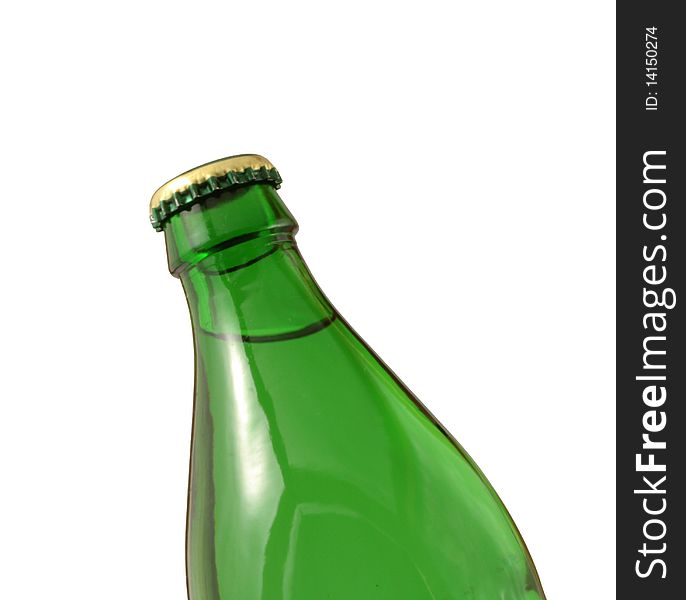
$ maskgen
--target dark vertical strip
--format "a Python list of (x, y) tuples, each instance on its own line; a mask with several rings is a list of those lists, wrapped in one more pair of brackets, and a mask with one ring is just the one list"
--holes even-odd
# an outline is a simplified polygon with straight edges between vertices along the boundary
[(684, 530), (686, 437), (684, 423), (686, 359), (684, 321), (686, 262), (685, 186), (686, 164), (684, 131), (686, 102), (684, 91), (685, 47), (686, 43), (680, 2), (617, 2), (617, 574), (617, 598), (661, 600), (683, 597), (685, 587), (686, 534)]
[[(193, 327), (194, 357), (194, 379), (193, 408), (188, 485), (186, 530), (186, 578), (187, 592), (189, 600), (219, 600), (218, 578), (216, 561), (215, 534), (214, 440), (214, 426), (210, 405), (210, 388), (205, 365), (202, 358), (203, 354), (202, 342)], [(193, 307), (198, 305), (198, 298), (195, 288), (189, 283), (182, 280), (187, 301), (193, 319)]]
[(218, 576), (216, 560), (215, 529), (214, 445), (214, 425), (211, 412), (210, 386), (202, 359), (196, 350), (196, 379), (194, 395), (194, 407), (188, 497), (186, 549), (187, 587), (189, 600), (220, 600)]

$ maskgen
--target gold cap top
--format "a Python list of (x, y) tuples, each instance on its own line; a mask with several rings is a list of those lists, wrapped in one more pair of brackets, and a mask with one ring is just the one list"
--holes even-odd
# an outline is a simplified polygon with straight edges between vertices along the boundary
[(212, 192), (239, 185), (256, 182), (270, 183), (278, 187), (282, 180), (272, 163), (262, 156), (253, 154), (243, 154), (229, 157), (210, 162), (190, 170), (172, 179), (163, 185), (154, 193), (150, 202), (150, 215), (153, 226), (160, 231), (163, 220), (183, 209), (188, 208), (198, 200)]

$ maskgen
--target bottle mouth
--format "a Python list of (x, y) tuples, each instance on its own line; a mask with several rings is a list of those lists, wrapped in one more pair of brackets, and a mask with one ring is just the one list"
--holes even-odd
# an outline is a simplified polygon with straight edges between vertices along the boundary
[(154, 193), (150, 202), (150, 221), (155, 231), (162, 231), (169, 218), (178, 213), (219, 192), (257, 183), (269, 184), (278, 189), (283, 180), (271, 162), (257, 154), (243, 154), (224, 158), (204, 164), (181, 174), (165, 183)]

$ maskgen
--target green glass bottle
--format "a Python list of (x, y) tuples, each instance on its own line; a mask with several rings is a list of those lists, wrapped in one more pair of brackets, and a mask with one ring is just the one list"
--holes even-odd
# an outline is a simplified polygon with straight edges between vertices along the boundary
[(168, 182), (153, 195), (150, 217), (155, 228), (165, 233), (170, 272), (181, 280), (189, 303), (194, 336), (196, 363), (186, 550), (189, 600), (541, 600), (544, 596), (533, 564), (517, 530), (501, 501), (471, 458), (332, 307), (315, 282), (299, 254), (294, 238), (298, 226), (276, 192), (282, 179), (268, 160), (255, 155), (241, 155), (203, 165)]

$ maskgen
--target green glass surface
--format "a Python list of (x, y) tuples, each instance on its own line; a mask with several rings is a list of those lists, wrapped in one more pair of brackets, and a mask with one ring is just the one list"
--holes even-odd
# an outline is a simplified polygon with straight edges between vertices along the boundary
[(257, 184), (220, 194), (170, 218), (164, 227), (171, 273), (181, 279), (190, 307), (195, 344), (196, 366), (187, 534), (188, 591), (190, 600), (541, 600), (544, 596), (531, 559), (505, 507), (469, 456), (337, 313), (319, 289), (301, 258), (294, 240), (297, 225), (272, 186)]

